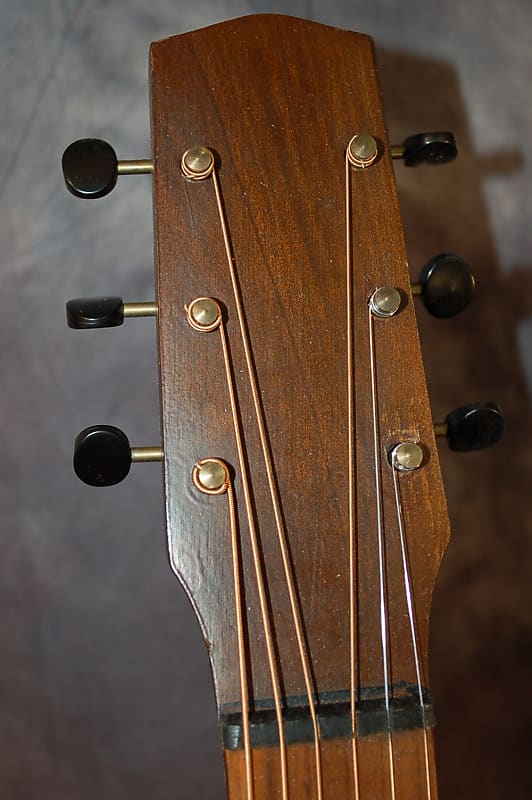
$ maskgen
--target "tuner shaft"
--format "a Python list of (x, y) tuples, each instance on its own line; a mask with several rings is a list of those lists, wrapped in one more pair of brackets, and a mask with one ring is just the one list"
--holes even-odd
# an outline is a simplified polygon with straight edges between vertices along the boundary
[(153, 161), (149, 159), (139, 159), (137, 160), (119, 160), (117, 164), (117, 174), (121, 175), (148, 174), (153, 173)]
[(135, 447), (131, 448), (131, 459), (132, 463), (151, 462), (159, 462), (163, 460), (164, 456), (164, 450), (160, 447), (152, 446), (154, 447)]
[(157, 303), (151, 302), (138, 302), (134, 303), (123, 303), (123, 318), (129, 318), (142, 317), (157, 316), (158, 310)]
[(404, 157), (406, 148), (403, 144), (399, 145), (394, 145), (390, 147), (390, 151), (392, 159), (401, 159)]

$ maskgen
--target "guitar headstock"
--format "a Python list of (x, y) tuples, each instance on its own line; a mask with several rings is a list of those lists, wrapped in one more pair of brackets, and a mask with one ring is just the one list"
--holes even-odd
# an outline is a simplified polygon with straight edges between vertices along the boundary
[[(248, 693), (253, 710), (275, 708), (275, 682), (287, 707), (312, 705), (349, 708), (352, 670), (361, 704), (384, 688), (381, 600), (385, 594), (389, 694), (416, 687), (416, 665), (413, 657), (390, 454), (395, 446), (410, 442), (423, 461), (418, 470), (398, 474), (415, 604), (420, 665), (426, 675), (428, 615), (431, 591), (448, 537), (448, 524), (412, 302), (403, 237), (371, 40), (367, 37), (284, 17), (258, 17), (239, 20), (151, 45), (151, 83), (159, 344), (168, 537), (172, 564), (195, 605), (209, 649), (219, 708), (227, 729), (240, 728), (230, 715), (242, 709), (239, 639), (243, 650)], [(202, 492), (194, 472), (197, 462), (220, 459), (227, 465), (238, 512), (238, 566), (240, 589), (235, 589), (230, 514), (226, 498)], [(217, 305), (205, 330), (191, 324), (201, 297)], [(356, 164), (348, 146), (355, 136), (368, 135), (368, 165)], [(377, 290), (382, 294), (383, 314), (374, 313), (369, 301)], [(194, 181), (194, 155), (199, 159), (208, 176)], [(243, 612), (239, 623), (234, 597), (239, 592)], [(355, 656), (349, 653), (354, 622)]]
[[(231, 798), (296, 797), (300, 772), (288, 765), (301, 747), (304, 767), (315, 775), (304, 797), (318, 798), (379, 796), (414, 779), (435, 797), (427, 652), (430, 598), (450, 532), (421, 357), (391, 156), (442, 162), (456, 154), (451, 134), (429, 134), (409, 139), (394, 151), (388, 141), (371, 38), (289, 17), (259, 14), (154, 43), (151, 49), (152, 162), (128, 163), (121, 171), (153, 171), (157, 302), (136, 310), (157, 315), (162, 419), (162, 449), (132, 450), (113, 428), (102, 435), (119, 454), (118, 480), (133, 460), (163, 460), (170, 563), (194, 605), (208, 647), (222, 729)], [(90, 319), (118, 325), (131, 310), (117, 298), (106, 298), (89, 311), (78, 302), (70, 310), (75, 327), (92, 327)], [(121, 162), (107, 153), (107, 170), (88, 181), (84, 196), (99, 196), (115, 184)], [(79, 444), (78, 471), (84, 473), (94, 437), (103, 433), (90, 429)], [(104, 483), (101, 463), (89, 462), (91, 483)], [(468, 291), (467, 275), (460, 296)]]

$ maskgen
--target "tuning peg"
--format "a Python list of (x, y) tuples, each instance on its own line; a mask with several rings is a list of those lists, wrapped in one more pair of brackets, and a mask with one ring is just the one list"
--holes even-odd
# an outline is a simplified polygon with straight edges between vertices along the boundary
[(427, 132), (413, 135), (405, 139), (401, 145), (391, 146), (391, 154), (393, 159), (403, 159), (406, 166), (416, 166), (423, 163), (436, 165), (451, 162), (457, 155), (457, 147), (454, 134), (450, 132)]
[(484, 449), (498, 442), (502, 435), (504, 428), (504, 418), (500, 407), (496, 403), (485, 401), (459, 407), (448, 414), (444, 422), (435, 425), (435, 432), (437, 436), (446, 436), (450, 449), (457, 451), (471, 451)]
[(100, 139), (82, 139), (74, 142), (67, 147), (62, 158), (62, 169), (66, 185), (69, 191), (77, 197), (86, 198), (100, 198), (111, 192), (116, 184), (118, 175), (149, 173), (153, 173), (153, 162), (149, 160), (118, 160), (117, 155), (111, 145)]
[(475, 286), (475, 280), (470, 268), (466, 261), (456, 254), (444, 253), (436, 256), (426, 264), (420, 275), (417, 283), (412, 284), (411, 290), (413, 295), (422, 296), (426, 309), (434, 316), (440, 318), (449, 318), (461, 312), (469, 303), (473, 297)]
[(124, 479), (128, 475), (132, 463), (163, 461), (163, 450), (159, 447), (141, 447), (131, 448), (127, 436), (117, 427), (106, 425), (98, 425), (86, 428), (80, 432), (75, 441), (73, 465), (76, 475), (86, 484), (99, 487), (115, 485)]
[(68, 301), (66, 305), (67, 323), (70, 328), (79, 329), (88, 329), (120, 326), (125, 318), (136, 317), (156, 316), (158, 312), (157, 303), (124, 303), (120, 297), (111, 297), (78, 298)]

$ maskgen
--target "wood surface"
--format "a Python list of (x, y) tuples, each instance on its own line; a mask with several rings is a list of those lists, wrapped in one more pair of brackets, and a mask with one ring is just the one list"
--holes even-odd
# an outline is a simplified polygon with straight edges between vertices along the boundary
[[(383, 685), (383, 670), (379, 629), (379, 601), (367, 297), (379, 286), (398, 287), (405, 302), (396, 317), (375, 321), (375, 332), (392, 683), (415, 681), (388, 450), (400, 440), (420, 441), (427, 455), (422, 469), (400, 477), (424, 684), (427, 680), (427, 646), (430, 599), (449, 531), (417, 332), (399, 212), (371, 40), (364, 36), (286, 17), (260, 15), (237, 20), (153, 44), (151, 52), (151, 76), (156, 272), (166, 511), (170, 559), (197, 612), (209, 653), (220, 714), (240, 708), (240, 696), (229, 521), (226, 498), (205, 496), (191, 482), (192, 467), (201, 457), (221, 457), (234, 469), (239, 525), (250, 699), (252, 707), (272, 704), (272, 692), (253, 570), (229, 396), (218, 334), (192, 331), (183, 308), (198, 296), (216, 297), (223, 307), (249, 467), (283, 695), (287, 704), (306, 693), (273, 517), (212, 181), (187, 182), (180, 169), (181, 155), (198, 143), (213, 149), (245, 313), (285, 526), (318, 707), (333, 694), (349, 692), (349, 566), (345, 197), (344, 160), (346, 145), (355, 133), (369, 132), (378, 140), (380, 153), (375, 165), (351, 174), (352, 248), (354, 268), (355, 409), (357, 498), (356, 567), (358, 691)], [(392, 736), (399, 799), (427, 797), (418, 767), (424, 743), (422, 730)], [(351, 796), (352, 788), (340, 776), (350, 769), (351, 747), (345, 739), (323, 741), (325, 800)], [(365, 766), (361, 776), (361, 800), (386, 796), (387, 767), (382, 755), (383, 735), (360, 739)], [(259, 747), (253, 753), (256, 799), (280, 797), (271, 766), (277, 755)], [(291, 800), (315, 797), (301, 776), (307, 773), (308, 746), (290, 745)], [(225, 753), (230, 800), (246, 797), (242, 774), (242, 750)]]
[[(401, 766), (396, 772), (396, 797), (414, 800), (427, 797), (424, 760), (419, 743), (419, 732), (408, 731), (395, 738), (394, 746), (395, 763)], [(361, 798), (387, 798), (391, 796), (388, 776), (387, 745), (385, 737), (361, 738), (359, 750), (359, 790)], [(345, 739), (323, 741), (321, 745), (325, 797), (342, 799), (355, 797), (352, 763), (351, 741)], [(313, 747), (310, 743), (290, 745), (288, 749), (290, 797), (304, 800), (316, 797), (313, 783), (314, 757)], [(256, 784), (260, 782), (260, 798), (280, 797), (279, 764), (278, 748), (264, 747), (253, 750), (254, 771)], [(225, 752), (225, 759), (230, 799), (246, 800), (243, 750)], [(435, 770), (432, 770), (431, 796), (437, 799), (437, 788), (435, 780)], [(432, 747), (430, 757), (433, 765)]]

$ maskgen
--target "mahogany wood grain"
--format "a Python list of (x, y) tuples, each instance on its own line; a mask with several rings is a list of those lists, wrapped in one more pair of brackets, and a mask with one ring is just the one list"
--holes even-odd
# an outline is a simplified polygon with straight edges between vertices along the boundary
[[(386, 454), (399, 440), (421, 441), (428, 457), (420, 470), (400, 477), (422, 665), (426, 684), (428, 624), (431, 595), (449, 531), (410, 287), (404, 243), (372, 43), (368, 37), (288, 17), (262, 15), (235, 20), (152, 44), (151, 79), (157, 301), (167, 529), (171, 564), (194, 605), (208, 649), (220, 714), (241, 708), (227, 498), (205, 496), (191, 483), (192, 466), (201, 458), (219, 456), (234, 468), (244, 589), (250, 703), (271, 705), (272, 687), (266, 654), (227, 384), (218, 332), (199, 333), (189, 327), (183, 307), (198, 296), (214, 296), (223, 306), (249, 468), (284, 698), (302, 698), (305, 687), (270, 500), (212, 181), (188, 182), (180, 170), (181, 155), (198, 143), (213, 149), (245, 313), (287, 535), (315, 691), (319, 702), (350, 688), (349, 625), (349, 567), (345, 198), (344, 161), (346, 146), (355, 133), (370, 132), (379, 142), (380, 154), (374, 166), (352, 172), (352, 249), (354, 265), (357, 524), (357, 611), (359, 688), (383, 686), (383, 672), (380, 637), (375, 488), (367, 299), (376, 287), (397, 286), (405, 300), (398, 315), (375, 323), (386, 551), (392, 682), (415, 682), (391, 471)], [(424, 735), (418, 730), (393, 735), (399, 800), (427, 797), (419, 767)], [(322, 742), (325, 782), (324, 800), (352, 797), (349, 740), (334, 739)], [(362, 737), (361, 800), (388, 796), (379, 789), (387, 779), (382, 736)], [(256, 800), (278, 797), (275, 748), (262, 747), (253, 752)], [(315, 797), (302, 778), (309, 772), (310, 745), (289, 745), (291, 800)], [(246, 798), (241, 751), (226, 752), (229, 800)]]

